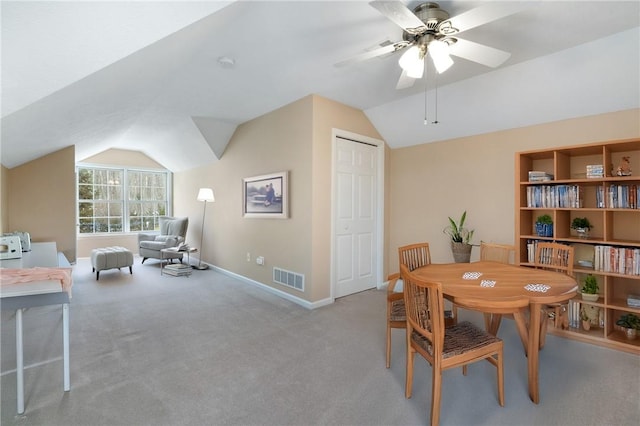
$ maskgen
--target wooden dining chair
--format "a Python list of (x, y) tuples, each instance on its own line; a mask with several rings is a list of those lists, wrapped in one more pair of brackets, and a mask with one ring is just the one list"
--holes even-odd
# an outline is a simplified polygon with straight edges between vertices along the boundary
[[(490, 243), (481, 241), (480, 248), (480, 261), (493, 261), (508, 264), (510, 264), (515, 255), (515, 246), (506, 244)], [(498, 313), (493, 313), (485, 312), (484, 317), (486, 330), (492, 330), (497, 334), (500, 324), (502, 316)], [(508, 314), (505, 317), (513, 319), (512, 315)]]
[[(466, 374), (466, 365), (485, 359), (497, 368), (498, 400), (500, 405), (504, 407), (503, 350), (502, 340), (467, 321), (457, 323), (449, 327), (445, 327), (443, 291), (440, 283), (423, 280), (413, 274), (405, 265), (401, 265), (401, 275), (404, 285), (404, 295), (407, 318), (407, 338), (406, 397), (410, 399), (412, 391), (414, 357), (417, 352), (432, 366), (431, 426), (439, 425), (441, 398), (442, 371), (459, 366), (464, 367), (462, 372)], [(466, 303), (473, 304), (468, 299)]]
[[(569, 245), (553, 242), (538, 242), (536, 248), (534, 260), (534, 266), (539, 269), (544, 269), (562, 273), (573, 277), (574, 257), (574, 247)], [(544, 347), (549, 318), (553, 318), (555, 328), (560, 325), (561, 312), (563, 308), (561, 304), (551, 304), (542, 306), (541, 322), (540, 325), (540, 350)]]
[(512, 259), (515, 252), (515, 246), (505, 244), (489, 243), (481, 241), (480, 248), (480, 261), (493, 261), (507, 264), (512, 263)]
[[(391, 354), (391, 329), (394, 328), (406, 329), (406, 319), (403, 292), (396, 290), (396, 284), (401, 275), (397, 273), (389, 276), (388, 279), (389, 283), (387, 289), (387, 317), (386, 340), (386, 368), (390, 368)], [(429, 244), (425, 242), (403, 246), (398, 248), (399, 260), (400, 265), (404, 264), (408, 266), (410, 271), (431, 263)]]

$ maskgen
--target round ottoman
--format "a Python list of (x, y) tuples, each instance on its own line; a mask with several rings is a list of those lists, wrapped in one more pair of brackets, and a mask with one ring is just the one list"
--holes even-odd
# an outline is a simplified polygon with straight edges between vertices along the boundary
[(127, 248), (116, 246), (111, 247), (93, 249), (91, 255), (91, 260), (93, 272), (96, 272), (96, 279), (99, 280), (100, 271), (110, 269), (128, 267), (132, 275), (133, 255)]

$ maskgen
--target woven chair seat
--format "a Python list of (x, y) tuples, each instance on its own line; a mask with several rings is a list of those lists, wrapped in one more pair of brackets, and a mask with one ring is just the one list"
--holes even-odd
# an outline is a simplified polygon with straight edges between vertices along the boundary
[[(492, 335), (477, 327), (468, 321), (464, 321), (450, 327), (446, 328), (444, 341), (443, 358), (448, 358), (452, 356), (459, 355), (470, 350), (475, 349), (500, 341), (500, 339)], [(431, 355), (433, 355), (432, 346), (428, 340), (424, 336), (414, 330), (411, 337), (416, 343)]]
[(390, 321), (406, 321), (406, 312), (404, 300), (400, 299), (401, 300), (396, 300), (392, 302), (391, 306)]

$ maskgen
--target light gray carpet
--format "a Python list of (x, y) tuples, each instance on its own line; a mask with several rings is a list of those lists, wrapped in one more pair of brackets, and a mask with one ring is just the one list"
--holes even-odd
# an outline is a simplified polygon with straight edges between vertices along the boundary
[[(160, 276), (157, 262), (136, 260), (132, 277), (127, 271), (103, 271), (97, 283), (88, 259), (80, 259), (74, 270), (74, 288), (71, 309), (71, 392), (62, 391), (61, 316), (59, 307), (32, 308), (24, 313), (25, 365), (51, 361), (25, 370), (25, 415), (16, 416), (14, 312), (2, 312), (2, 412), (1, 425), (410, 425), (429, 423), (431, 370), (425, 361), (417, 356), (413, 398), (404, 398), (404, 332), (394, 330), (392, 368), (385, 369), (385, 292), (373, 290), (339, 299), (333, 305), (311, 311), (215, 271), (194, 271), (190, 278)], [(459, 368), (444, 373), (441, 421), (443, 425), (636, 425), (640, 417), (640, 362), (637, 356), (551, 336), (540, 356), (540, 405), (532, 404), (527, 393), (527, 363), (512, 321), (504, 321), (500, 334), (505, 341), (506, 407), (498, 406), (495, 369), (487, 363), (474, 363), (465, 378)], [(481, 323), (480, 314), (464, 312), (460, 317)]]

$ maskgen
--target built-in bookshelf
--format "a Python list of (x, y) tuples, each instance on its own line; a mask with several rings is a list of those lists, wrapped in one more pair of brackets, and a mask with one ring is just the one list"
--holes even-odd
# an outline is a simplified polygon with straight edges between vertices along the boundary
[[(573, 245), (575, 253), (574, 275), (580, 287), (586, 275), (592, 274), (598, 279), (599, 296), (596, 302), (583, 301), (579, 295), (564, 306), (569, 323), (560, 321), (557, 328), (551, 320), (548, 329), (549, 333), (625, 351), (640, 354), (640, 336), (634, 340), (628, 340), (616, 321), (622, 314), (633, 313), (640, 316), (640, 308), (628, 296), (640, 295), (640, 192), (640, 139), (631, 139), (516, 153), (515, 175), (516, 231), (516, 260), (519, 265), (531, 266), (530, 251), (537, 241), (553, 241)], [(553, 218), (553, 236), (539, 237), (535, 230), (536, 218), (546, 214)], [(598, 318), (588, 331), (581, 328), (578, 314), (583, 306), (598, 311)], [(575, 217), (586, 217), (593, 227), (586, 238), (570, 228)], [(626, 159), (630, 159), (631, 175), (618, 175), (617, 168)], [(628, 169), (620, 174), (629, 174)]]

